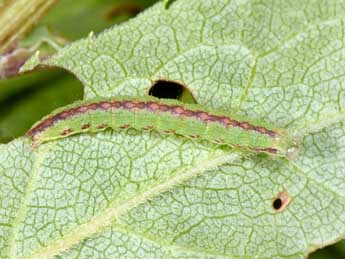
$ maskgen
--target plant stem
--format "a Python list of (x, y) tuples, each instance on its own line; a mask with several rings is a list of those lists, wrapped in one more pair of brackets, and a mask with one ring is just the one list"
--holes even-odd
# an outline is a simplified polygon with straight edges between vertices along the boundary
[(52, 5), (59, 0), (6, 0), (3, 5), (0, 5), (0, 53), (4, 52), (8, 48), (12, 42), (20, 37), (35, 24)]

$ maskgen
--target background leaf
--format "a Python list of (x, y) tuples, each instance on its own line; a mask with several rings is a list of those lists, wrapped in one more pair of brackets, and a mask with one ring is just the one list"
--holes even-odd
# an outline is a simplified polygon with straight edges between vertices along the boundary
[[(173, 2), (167, 10), (162, 2), (127, 23), (67, 46), (42, 64), (61, 67), (74, 73), (85, 86), (85, 97), (123, 95), (145, 95), (154, 81), (162, 78), (180, 82), (187, 86), (199, 104), (211, 107), (238, 111), (253, 118), (260, 118), (287, 129), (301, 138), (301, 148), (298, 158), (292, 161), (257, 155), (243, 155), (205, 143), (135, 131), (109, 131), (93, 135), (80, 135), (45, 144), (34, 150), (26, 144), (28, 140), (23, 138), (2, 147), (1, 158), (7, 161), (2, 168), (2, 177), (11, 179), (18, 173), (25, 176), (21, 188), (3, 189), (1, 196), (9, 192), (17, 199), (9, 203), (2, 202), (3, 211), (11, 211), (3, 217), (3, 233), (10, 233), (4, 241), (4, 258), (9, 254), (27, 258), (49, 257), (66, 258), (106, 258), (111, 257), (146, 258), (303, 258), (312, 251), (343, 238), (345, 230), (344, 195), (344, 164), (343, 83), (344, 3), (336, 1), (180, 1)], [(30, 165), (26, 171), (12, 169), (15, 159), (7, 159), (10, 148), (15, 148), (19, 154), (28, 149)], [(292, 201), (284, 212), (278, 213), (272, 208), (272, 199), (283, 190), (288, 191)], [(36, 66), (34, 58), (27, 64), (27, 68)], [(14, 188), (16, 183), (8, 182)]]

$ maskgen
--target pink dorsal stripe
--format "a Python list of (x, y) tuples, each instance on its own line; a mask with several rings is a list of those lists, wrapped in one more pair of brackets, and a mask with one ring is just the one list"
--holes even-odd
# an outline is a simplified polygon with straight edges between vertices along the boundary
[(111, 100), (109, 101), (101, 101), (87, 104), (75, 107), (65, 110), (45, 119), (37, 125), (30, 129), (27, 133), (28, 136), (33, 137), (42, 132), (53, 125), (58, 122), (89, 111), (98, 110), (112, 110), (116, 109), (129, 110), (143, 110), (151, 112), (163, 112), (168, 113), (177, 117), (186, 117), (198, 120), (207, 123), (211, 122), (218, 123), (227, 127), (237, 127), (245, 130), (258, 132), (262, 134), (265, 134), (271, 137), (276, 137), (278, 133), (260, 126), (256, 126), (247, 122), (243, 122), (232, 119), (231, 117), (218, 115), (206, 111), (189, 109), (175, 104), (171, 105), (153, 101), (117, 100)]

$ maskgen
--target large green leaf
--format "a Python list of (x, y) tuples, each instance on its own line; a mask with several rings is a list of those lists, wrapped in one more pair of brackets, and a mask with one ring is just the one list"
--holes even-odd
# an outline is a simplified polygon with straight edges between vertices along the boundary
[[(1, 179), (1, 254), (3, 258), (122, 258), (303, 258), (312, 251), (341, 239), (345, 232), (345, 126), (342, 120), (344, 116), (344, 25), (345, 1), (276, 1), (174, 0), (167, 10), (162, 2), (125, 24), (67, 46), (42, 64), (61, 67), (74, 73), (84, 84), (86, 97), (122, 95), (145, 95), (154, 81), (161, 78), (177, 81), (185, 84), (199, 103), (209, 107), (232, 110), (268, 121), (300, 137), (301, 147), (297, 158), (291, 161), (252, 154), (244, 154), (205, 143), (132, 130), (126, 131), (108, 131), (94, 135), (85, 134), (47, 143), (35, 148), (25, 137), (0, 147)], [(285, 211), (277, 212), (272, 207), (272, 199), (284, 189), (292, 199)], [(38, 60), (34, 58), (27, 64), (26, 69), (36, 66)]]

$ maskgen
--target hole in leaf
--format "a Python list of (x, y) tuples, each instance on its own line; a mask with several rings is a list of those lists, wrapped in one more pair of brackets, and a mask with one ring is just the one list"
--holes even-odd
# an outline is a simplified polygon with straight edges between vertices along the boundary
[(182, 84), (174, 81), (164, 80), (156, 80), (149, 90), (149, 95), (159, 98), (168, 99), (175, 99), (185, 103), (196, 103), (196, 102), (191, 92)]
[(277, 211), (280, 212), (284, 210), (286, 210), (285, 209), (289, 203), (291, 199), (289, 195), (286, 191), (285, 191), (278, 193), (279, 194), (275, 197), (274, 198), (272, 204), (273, 208)]
[(282, 200), (279, 198), (278, 198), (274, 200), (273, 205), (274, 209), (279, 210), (282, 206)]

